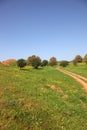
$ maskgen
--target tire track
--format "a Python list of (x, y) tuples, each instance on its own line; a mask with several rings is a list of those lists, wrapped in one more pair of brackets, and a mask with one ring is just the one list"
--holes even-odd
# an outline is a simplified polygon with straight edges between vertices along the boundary
[(86, 91), (87, 89), (87, 82), (86, 84), (87, 79), (87, 78), (86, 78), (82, 76), (71, 72), (66, 70), (60, 69), (62, 68), (57, 68), (57, 70), (63, 73), (68, 75), (73, 78), (83, 86)]

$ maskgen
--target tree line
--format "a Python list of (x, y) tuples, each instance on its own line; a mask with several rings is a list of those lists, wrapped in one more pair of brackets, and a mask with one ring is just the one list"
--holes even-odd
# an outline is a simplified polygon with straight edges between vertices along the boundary
[(73, 64), (76, 65), (79, 63), (84, 62), (87, 64), (87, 54), (83, 57), (79, 56), (81, 55), (76, 55), (73, 61)]
[(38, 69), (39, 66), (43, 67), (44, 66), (51, 65), (52, 66), (57, 65), (57, 59), (55, 57), (51, 57), (49, 61), (47, 60), (40, 60), (42, 59), (38, 56), (34, 55), (30, 56), (26, 59), (28, 60), (22, 59), (17, 60), (17, 66), (21, 68), (25, 67), (26, 65), (31, 66), (36, 69)]
[[(22, 68), (28, 65), (28, 66), (32, 66), (33, 68), (38, 69), (39, 66), (43, 67), (44, 66), (51, 65), (49, 66), (54, 66), (58, 64), (58, 62), (56, 58), (57, 57), (51, 57), (49, 61), (47, 60), (40, 60), (42, 59), (38, 56), (34, 55), (30, 56), (26, 59), (28, 60), (22, 59), (18, 59), (17, 62), (17, 66), (21, 68)], [(81, 55), (76, 55), (74, 59), (72, 60), (73, 64), (74, 65), (78, 65), (76, 64), (80, 63), (84, 61), (87, 65), (87, 54), (83, 57), (79, 56)], [(69, 64), (69, 61), (65, 60), (61, 61), (60, 60), (59, 65), (65, 67)]]

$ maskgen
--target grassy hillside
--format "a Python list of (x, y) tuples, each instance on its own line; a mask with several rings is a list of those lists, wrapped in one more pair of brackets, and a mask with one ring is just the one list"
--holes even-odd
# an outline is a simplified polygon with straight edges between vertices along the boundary
[(27, 67), (23, 70), (21, 70), (15, 66), (0, 66), (0, 130), (74, 130), (72, 129), (79, 130), (86, 130), (87, 128), (87, 92), (85, 92), (81, 85), (68, 76), (63, 74), (60, 72), (51, 67), (44, 67), (46, 68), (36, 70), (31, 68)]

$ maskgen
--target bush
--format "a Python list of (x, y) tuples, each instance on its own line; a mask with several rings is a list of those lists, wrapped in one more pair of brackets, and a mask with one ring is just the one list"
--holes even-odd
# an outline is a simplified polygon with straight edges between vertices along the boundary
[(22, 67), (26, 66), (26, 61), (24, 59), (20, 59), (18, 60), (17, 61), (17, 66), (21, 68), (24, 68)]
[(49, 62), (49, 66), (50, 65), (52, 66), (57, 65), (57, 61), (55, 57), (51, 57)]
[(77, 66), (77, 62), (74, 58), (73, 63), (74, 64), (72, 65)]
[(47, 60), (43, 60), (41, 64), (41, 66), (47, 66), (48, 65), (48, 61)]
[(86, 64), (87, 64), (87, 54), (86, 54), (83, 59)]
[(38, 68), (41, 64), (41, 60), (39, 56), (31, 55), (33, 56), (28, 57), (27, 61), (27, 65), (31, 65), (32, 66), (36, 69), (38, 69)]
[(70, 63), (67, 61), (61, 61), (60, 66), (65, 67)]
[(77, 55), (74, 60), (77, 62), (82, 62), (82, 57), (79, 55)]

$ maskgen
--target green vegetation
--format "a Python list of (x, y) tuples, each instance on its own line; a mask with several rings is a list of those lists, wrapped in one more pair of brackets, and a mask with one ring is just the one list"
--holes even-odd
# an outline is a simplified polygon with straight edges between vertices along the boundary
[(65, 60), (60, 62), (60, 66), (65, 67), (69, 64), (69, 62)]
[(41, 60), (39, 56), (31, 55), (33, 56), (28, 57), (27, 61), (27, 65), (32, 65), (35, 69), (39, 69), (38, 68), (41, 64)]
[(76, 55), (74, 59), (73, 60), (73, 65), (77, 66), (77, 63), (85, 62), (87, 66), (87, 55), (86, 53), (84, 57), (79, 56), (81, 55)]
[(26, 66), (26, 61), (23, 59), (19, 59), (17, 62), (17, 66), (21, 68), (24, 68), (22, 67)]
[(84, 59), (83, 59), (87, 66), (87, 53), (84, 57)]
[(51, 57), (49, 61), (49, 65), (52, 66), (58, 65), (57, 64), (57, 59), (55, 57)]
[(17, 66), (21, 68), (25, 67), (27, 64), (27, 66), (31, 66), (35, 69), (38, 69), (39, 67), (43, 67), (48, 65), (53, 66), (57, 65), (57, 63), (58, 63), (56, 58), (55, 57), (51, 57), (49, 61), (47, 60), (40, 60), (42, 59), (38, 56), (34, 55), (30, 56), (26, 59), (28, 60), (21, 59), (17, 60)]
[(74, 59), (78, 64), (78, 62), (82, 62), (82, 57), (80, 55), (76, 55), (75, 59)]
[(42, 68), (43, 66), (47, 66), (48, 65), (48, 61), (47, 60), (43, 60), (41, 64)]
[[(18, 67), (16, 66), (0, 66), (0, 130), (74, 130), (72, 129), (79, 130), (86, 130), (87, 128), (87, 94), (80, 84), (75, 81), (75, 80), (64, 74), (58, 71), (53, 67), (47, 66), (42, 68), (36, 69), (31, 68), (33, 67), (27, 66), (22, 70), (18, 69)], [(83, 70), (83, 66), (80, 66), (81, 71), (86, 70), (86, 65)], [(73, 65), (70, 66), (65, 69), (70, 69), (70, 67), (71, 67), (73, 71)], [(75, 68), (78, 70), (80, 69)]]
[(68, 67), (64, 68), (70, 71), (74, 72), (83, 76), (87, 77), (87, 66), (84, 62), (82, 63), (78, 63), (75, 67), (71, 62)]

